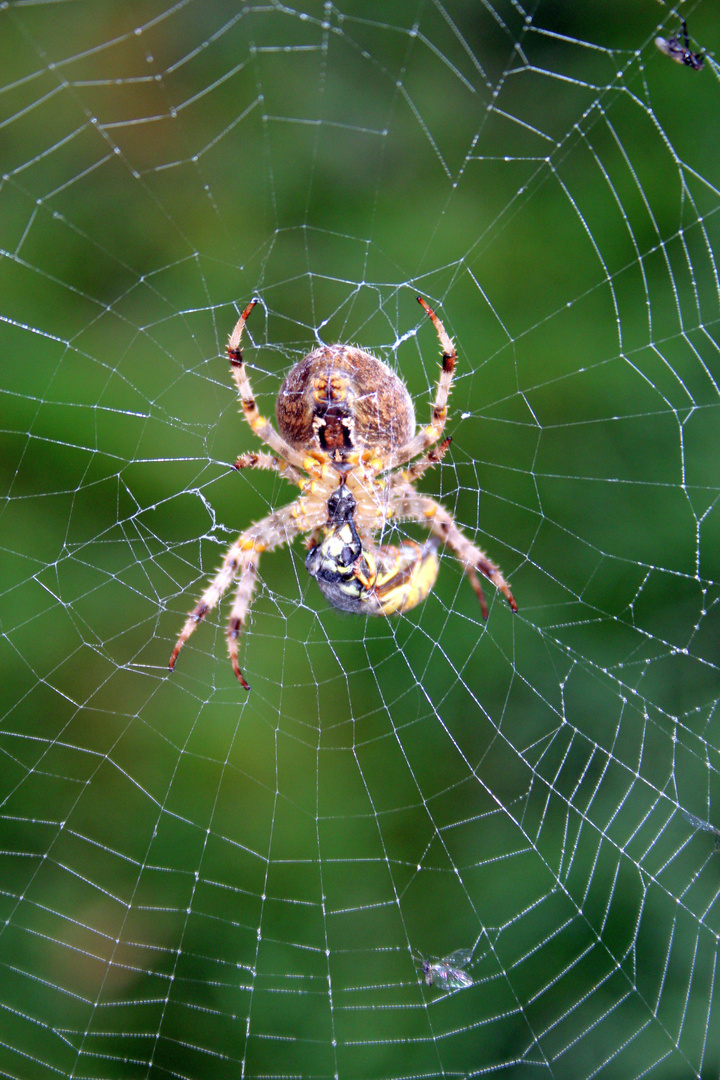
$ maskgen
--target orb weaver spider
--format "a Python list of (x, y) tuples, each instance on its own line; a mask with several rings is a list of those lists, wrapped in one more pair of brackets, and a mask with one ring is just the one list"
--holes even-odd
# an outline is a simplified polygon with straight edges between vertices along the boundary
[[(227, 631), (228, 652), (235, 675), (245, 689), (249, 689), (238, 662), (238, 638), (248, 619), (260, 555), (292, 541), (298, 534), (309, 534), (306, 566), (328, 601), (340, 610), (381, 616), (407, 611), (425, 599), (435, 583), (439, 567), (438, 546), (445, 543), (458, 558), (480, 602), (483, 618), (489, 615), (478, 573), (484, 575), (504, 594), (513, 613), (518, 606), (499, 568), (460, 531), (450, 512), (432, 498), (415, 491), (415, 483), (444, 456), (452, 440), (440, 440), (447, 419), (447, 404), (457, 357), (454, 346), (439, 318), (422, 297), (417, 298), (437, 332), (442, 352), (442, 363), (429, 424), (417, 430), (412, 399), (403, 382), (386, 364), (355, 346), (338, 344), (316, 348), (291, 369), (281, 387), (276, 404), (277, 430), (259, 413), (240, 350), (244, 326), (258, 300), (252, 300), (243, 311), (228, 341), (227, 355), (247, 423), (272, 453), (250, 452), (237, 459), (236, 468), (271, 469), (301, 489), (298, 499), (252, 524), (232, 543), (219, 569), (184, 624), (168, 663), (173, 671), (178, 654), (201, 620), (214, 608), (233, 581), (238, 580)], [(423, 546), (409, 540), (398, 546), (376, 544), (374, 538), (391, 521), (419, 521), (432, 535)]]

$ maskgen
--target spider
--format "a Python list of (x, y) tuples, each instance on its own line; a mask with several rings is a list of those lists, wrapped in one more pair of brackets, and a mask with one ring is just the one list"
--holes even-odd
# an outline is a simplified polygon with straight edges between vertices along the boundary
[[(514, 613), (518, 607), (500, 569), (460, 531), (449, 511), (413, 486), (446, 453), (451, 439), (438, 443), (446, 422), (448, 401), (457, 353), (439, 318), (422, 297), (417, 298), (436, 329), (442, 352), (442, 365), (429, 424), (417, 430), (412, 399), (402, 380), (383, 362), (354, 346), (338, 344), (316, 348), (290, 370), (281, 387), (276, 404), (278, 431), (259, 413), (239, 348), (246, 322), (257, 301), (253, 299), (243, 311), (228, 341), (227, 352), (245, 418), (254, 432), (273, 452), (247, 452), (236, 461), (235, 468), (271, 469), (301, 489), (299, 498), (248, 527), (229, 548), (221, 567), (186, 620), (168, 663), (172, 671), (181, 649), (199, 623), (237, 578), (237, 586), (227, 631), (228, 652), (235, 675), (245, 689), (249, 689), (238, 663), (238, 638), (248, 618), (260, 555), (292, 541), (298, 534), (309, 534), (306, 566), (328, 601), (341, 610), (378, 616), (407, 611), (425, 599), (438, 577), (438, 546), (445, 543), (460, 561), (478, 598), (484, 619), (489, 613), (477, 572), (501, 589)], [(417, 521), (429, 529), (432, 537), (422, 546), (409, 539), (398, 547), (373, 542), (390, 521)]]
[(691, 52), (686, 22), (683, 17), (680, 29), (676, 35), (671, 36), (667, 39), (660, 37), (655, 38), (655, 45), (664, 53), (678, 63), (688, 66), (694, 70), (698, 71), (702, 69), (704, 62), (704, 56), (702, 52), (695, 53)]

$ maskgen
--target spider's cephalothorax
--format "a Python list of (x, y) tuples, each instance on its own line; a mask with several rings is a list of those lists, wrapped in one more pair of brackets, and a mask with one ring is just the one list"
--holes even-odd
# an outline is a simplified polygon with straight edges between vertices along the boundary
[[(230, 547), (219, 570), (186, 621), (169, 661), (171, 670), (183, 645), (205, 614), (215, 606), (234, 579), (238, 584), (227, 631), (228, 650), (235, 674), (245, 688), (249, 689), (238, 664), (238, 640), (250, 607), (260, 554), (290, 541), (298, 534), (310, 534), (306, 567), (331, 605), (348, 612), (383, 615), (410, 610), (428, 595), (438, 574), (438, 544), (445, 543), (459, 559), (480, 601), (483, 617), (488, 613), (478, 574), (483, 574), (503, 592), (513, 612), (518, 608), (499, 567), (465, 537), (446, 508), (415, 490), (414, 483), (443, 456), (451, 442), (449, 437), (435, 446), (443, 432), (457, 352), (439, 319), (422, 298), (417, 298), (434, 324), (442, 349), (442, 366), (429, 425), (416, 430), (413, 402), (403, 382), (386, 364), (357, 348), (343, 345), (323, 346), (310, 353), (291, 370), (282, 385), (276, 405), (279, 434), (257, 409), (239, 347), (246, 321), (257, 301), (252, 301), (242, 313), (228, 342), (228, 356), (247, 423), (273, 453), (247, 453), (239, 458), (235, 466), (272, 469), (300, 488), (297, 500), (250, 526)], [(374, 537), (390, 521), (418, 521), (432, 532), (424, 546), (408, 539), (398, 546), (376, 545)]]

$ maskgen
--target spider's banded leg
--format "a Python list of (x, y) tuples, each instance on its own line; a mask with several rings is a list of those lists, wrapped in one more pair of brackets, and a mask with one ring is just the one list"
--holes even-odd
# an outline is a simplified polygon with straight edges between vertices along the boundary
[(253, 300), (244, 310), (229, 338), (227, 351), (232, 373), (242, 405), (244, 415), (254, 433), (274, 451), (277, 455), (298, 468), (304, 468), (304, 456), (290, 446), (274, 428), (270, 422), (260, 414), (250, 384), (245, 367), (240, 346), (242, 336), (246, 321), (257, 302)]
[(193, 632), (198, 624), (210, 610), (214, 608), (233, 580), (237, 571), (238, 563), (237, 549), (242, 537), (240, 537), (227, 553), (219, 570), (195, 607), (188, 616), (171, 655), (169, 662), (169, 669), (173, 670), (178, 656), (182, 648)]
[(444, 456), (452, 442), (452, 437), (446, 437), (443, 441), (436, 446), (432, 448), (420, 459), (415, 462), (406, 470), (401, 473), (402, 480), (408, 483), (414, 483), (422, 477), (427, 470), (440, 462)]
[(458, 527), (450, 513), (442, 506), (429, 497), (420, 495), (411, 490), (401, 497), (396, 517), (404, 517), (423, 523), (452, 550), (463, 566), (473, 588), (480, 601), (483, 617), (487, 619), (488, 611), (483, 592), (476, 570), (488, 578), (504, 595), (513, 612), (517, 612), (517, 604), (507, 583), (497, 565), (493, 563), (483, 551), (471, 543)]
[[(228, 646), (235, 673), (244, 687), (249, 688), (237, 665), (237, 637), (244, 623), (252, 595), (260, 554), (292, 540), (303, 528), (297, 517), (296, 502), (269, 515), (242, 533), (228, 551), (219, 570), (186, 621), (170, 658), (169, 667), (172, 672), (180, 651), (199, 623), (217, 604), (235, 577), (239, 576), (238, 591), (231, 615), (228, 633)], [(237, 610), (242, 596), (242, 606), (239, 617)], [(232, 620), (239, 618), (236, 626)]]
[(454, 344), (446, 332), (442, 323), (435, 313), (422, 298), (418, 296), (418, 301), (429, 316), (437, 332), (442, 352), (442, 366), (437, 389), (428, 436), (433, 435), (432, 442), (436, 441), (440, 436), (444, 428), (447, 416), (447, 403), (457, 358), (457, 354)]
[(238, 659), (238, 638), (245, 624), (246, 616), (252, 601), (252, 595), (257, 578), (257, 568), (259, 560), (260, 551), (253, 549), (242, 554), (240, 572), (235, 596), (226, 634), (229, 657), (237, 679), (246, 690), (251, 689), (240, 669)]
[(284, 478), (300, 487), (307, 481), (307, 476), (285, 461), (273, 455), (260, 452), (246, 452), (238, 457), (233, 466), (237, 470), (248, 468), (265, 469), (275, 471)]
[(383, 471), (403, 464), (425, 451), (441, 437), (447, 418), (447, 404), (457, 357), (457, 352), (441, 321), (423, 298), (417, 297), (418, 301), (431, 319), (438, 335), (442, 352), (442, 365), (431, 416), (430, 424), (420, 430), (405, 446), (401, 448), (384, 463)]

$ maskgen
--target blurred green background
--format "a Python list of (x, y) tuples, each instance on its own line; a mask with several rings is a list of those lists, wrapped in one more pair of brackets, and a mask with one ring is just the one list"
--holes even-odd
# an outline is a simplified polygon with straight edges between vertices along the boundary
[[(718, 397), (720, 94), (713, 58), (699, 74), (662, 56), (652, 38), (676, 32), (680, 16), (656, 0), (537, 4), (355, 0), (298, 4), (76, 2), (3, 5), (0, 220), (2, 441), (1, 788), (0, 1074), (15, 1077), (366, 1077), (526, 1075), (529, 1066), (552, 1078), (718, 1076), (720, 1041), (716, 981), (718, 865), (711, 833), (694, 831), (678, 808), (718, 824)], [(253, 692), (240, 690), (225, 655), (226, 601), (192, 637), (170, 679), (166, 662), (183, 621), (235, 534), (294, 495), (277, 477), (230, 468), (238, 453), (258, 446), (239, 414), (223, 350), (240, 309), (258, 295), (244, 350), (259, 405), (269, 416), (285, 371), (318, 341), (354, 341), (392, 364), (408, 383), (421, 421), (428, 415), (438, 371), (437, 339), (414, 299), (419, 291), (436, 306), (459, 349), (447, 457), (422, 482), (504, 569), (521, 610), (515, 618), (488, 586), (489, 622), (450, 555), (428, 600), (403, 619), (364, 621), (329, 610), (304, 569), (301, 545), (265, 558), (240, 660)], [(473, 988), (447, 996), (419, 983), (419, 959), (473, 946)], [(718, 48), (715, 4), (682, 4), (696, 47)]]

